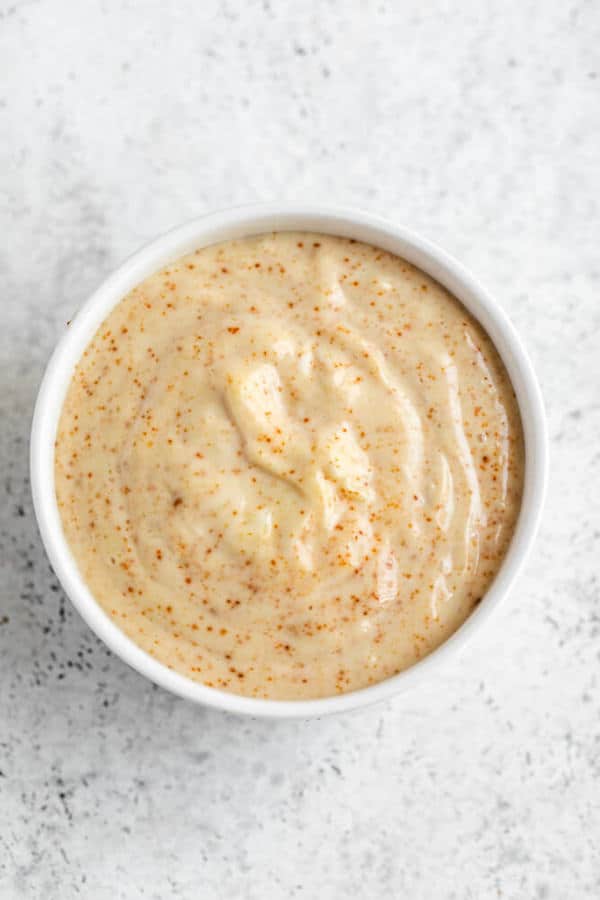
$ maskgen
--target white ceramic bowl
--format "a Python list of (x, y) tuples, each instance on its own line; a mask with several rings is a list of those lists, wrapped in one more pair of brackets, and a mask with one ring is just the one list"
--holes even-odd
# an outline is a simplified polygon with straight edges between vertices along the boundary
[[(31, 479), (34, 505), (43, 542), (54, 569), (70, 599), (93, 631), (124, 661), (157, 684), (187, 699), (232, 712), (274, 718), (309, 717), (347, 710), (390, 697), (440, 673), (443, 663), (466, 643), (508, 593), (529, 552), (541, 516), (547, 473), (547, 437), (542, 400), (533, 369), (518, 336), (500, 307), (458, 262), (434, 245), (405, 228), (363, 212), (318, 205), (271, 204), (236, 208), (207, 215), (165, 234), (132, 256), (87, 300), (56, 347), (43, 378), (35, 409), (31, 439)], [(503, 360), (516, 392), (524, 430), (526, 453), (524, 492), (517, 527), (503, 564), (481, 603), (454, 635), (429, 656), (407, 670), (367, 689), (328, 698), (303, 701), (275, 701), (242, 697), (197, 683), (166, 668), (130, 640), (101, 609), (80, 575), (62, 529), (54, 485), (54, 443), (61, 409), (74, 367), (91, 338), (114, 306), (136, 285), (169, 262), (193, 250), (228, 239), (280, 230), (301, 230), (345, 236), (377, 246), (407, 259), (443, 284), (475, 316), (492, 339)]]

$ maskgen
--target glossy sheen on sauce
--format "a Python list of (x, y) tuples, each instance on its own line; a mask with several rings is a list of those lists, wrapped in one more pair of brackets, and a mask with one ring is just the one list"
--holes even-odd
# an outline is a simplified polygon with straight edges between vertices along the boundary
[(407, 668), (447, 639), (464, 621), (494, 578), (514, 529), (522, 489), (523, 451), (520, 421), (511, 385), (492, 343), (463, 307), (432, 279), (402, 260), (373, 247), (336, 237), (299, 233), (278, 233), (216, 245), (193, 253), (147, 279), (118, 304), (91, 341), (74, 374), (63, 410), (56, 445), (56, 490), (65, 533), (84, 579), (103, 608), (133, 640), (164, 664), (197, 681), (245, 695), (284, 699), (320, 697), (361, 688)]

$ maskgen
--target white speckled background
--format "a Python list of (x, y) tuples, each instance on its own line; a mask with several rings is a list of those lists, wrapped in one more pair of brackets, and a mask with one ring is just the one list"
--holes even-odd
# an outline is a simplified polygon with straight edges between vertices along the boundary
[[(347, 0), (181, 0), (176, 2), (4, 0), (0, 3), (0, 461), (3, 496), (0, 511), (0, 897), (52, 900), (120, 898), (250, 900), (277, 898), (432, 898), (597, 898), (600, 894), (600, 589), (600, 7), (597, 3), (548, 0), (365, 2)], [(189, 217), (226, 204), (284, 197), (359, 205), (411, 225), (459, 256), (494, 291), (528, 342), (547, 400), (552, 448), (552, 476), (544, 526), (528, 569), (495, 621), (438, 682), (367, 712), (306, 724), (245, 721), (196, 708), (154, 688), (103, 649), (65, 600), (40, 549), (28, 490), (27, 447), (32, 404), (44, 365), (65, 321), (111, 268), (146, 240)]]

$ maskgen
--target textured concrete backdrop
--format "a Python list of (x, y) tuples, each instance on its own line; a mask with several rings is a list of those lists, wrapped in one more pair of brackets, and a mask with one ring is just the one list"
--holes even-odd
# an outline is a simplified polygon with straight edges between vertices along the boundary
[[(597, 3), (520, 0), (457, 3), (307, 0), (135, 2), (131, 0), (1, 0), (0, 7), (0, 471), (4, 493), (0, 511), (0, 897), (5, 898), (203, 898), (263, 900), (270, 898), (576, 898), (600, 897), (600, 699), (599, 695), (600, 267), (600, 8)], [(543, 530), (526, 573), (490, 627), (437, 682), (367, 712), (306, 724), (246, 722), (193, 707), (154, 688), (105, 650), (70, 608), (51, 573), (35, 529), (28, 486), (27, 443), (33, 401), (45, 362), (66, 320), (109, 271), (140, 244), (184, 219), (223, 205), (273, 198), (318, 199), (363, 206), (419, 229), (465, 261), (496, 294), (528, 342), (546, 397), (552, 443), (552, 477)]]

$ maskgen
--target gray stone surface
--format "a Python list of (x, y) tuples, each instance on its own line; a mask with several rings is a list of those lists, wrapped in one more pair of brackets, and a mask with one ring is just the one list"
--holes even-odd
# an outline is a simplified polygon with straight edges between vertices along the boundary
[[(0, 513), (0, 896), (4, 898), (207, 898), (253, 900), (272, 898), (595, 898), (600, 896), (600, 699), (599, 695), (600, 383), (600, 6), (592, 2), (513, 0), (456, 3), (256, 0), (208, 2), (12, 0), (0, 4), (0, 471), (4, 492)], [(552, 445), (552, 478), (543, 529), (527, 570), (490, 627), (436, 682), (366, 712), (316, 722), (279, 724), (239, 720), (194, 707), (155, 689), (104, 649), (69, 607), (49, 569), (33, 522), (26, 451), (32, 406), (45, 361), (65, 321), (111, 268), (147, 239), (202, 211), (253, 199), (323, 199), (366, 207), (419, 229), (461, 258), (495, 292), (526, 339), (546, 396)]]

